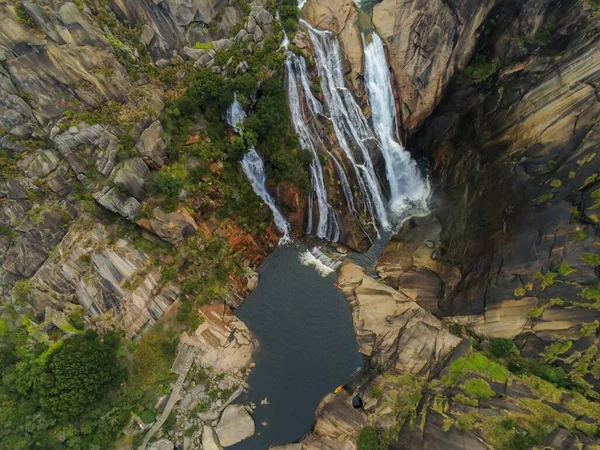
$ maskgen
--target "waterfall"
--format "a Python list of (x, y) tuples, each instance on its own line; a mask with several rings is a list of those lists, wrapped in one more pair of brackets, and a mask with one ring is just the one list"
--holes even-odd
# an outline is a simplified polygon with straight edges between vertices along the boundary
[(260, 156), (253, 147), (245, 155), (241, 163), (244, 172), (251, 182), (253, 190), (258, 196), (262, 198), (265, 203), (271, 210), (273, 214), (276, 226), (283, 235), (278, 243), (282, 244), (290, 242), (290, 227), (287, 221), (277, 207), (274, 200), (266, 188), (266, 175), (264, 165)]
[(371, 108), (373, 128), (380, 141), (381, 152), (385, 161), (386, 176), (390, 189), (390, 210), (397, 215), (404, 211), (408, 207), (427, 198), (429, 191), (428, 185), (423, 179), (415, 162), (401, 144), (396, 141), (395, 137), (397, 129), (395, 103), (392, 91), (389, 71), (382, 41), (378, 35), (373, 32), (371, 44), (367, 44), (363, 35), (363, 42), (365, 58), (365, 83)]
[(234, 92), (234, 100), (227, 110), (226, 113), (226, 121), (230, 127), (231, 127), (239, 134), (241, 133), (241, 129), (239, 126), (247, 116), (241, 104), (237, 99), (237, 96)]
[(321, 87), (327, 103), (332, 124), (340, 146), (355, 170), (357, 181), (362, 192), (366, 207), (372, 216), (376, 217), (384, 230), (390, 227), (388, 220), (387, 209), (373, 165), (367, 143), (377, 144), (377, 140), (372, 132), (366, 119), (351, 93), (345, 86), (339, 44), (334, 34), (328, 31), (320, 31), (313, 28), (307, 23), (303, 21), (309, 30), (309, 35), (314, 48), (318, 71), (321, 78)]
[[(298, 77), (300, 77), (300, 84), (303, 88), (303, 92), (311, 113), (315, 114), (322, 110), (321, 104), (314, 96), (310, 90), (306, 68), (304, 59), (290, 53), (286, 61), (287, 85), (288, 98), (294, 131), (298, 135), (301, 148), (311, 153), (313, 158), (310, 167), (311, 182), (316, 199), (319, 217), (315, 233), (317, 237), (335, 241), (339, 240), (340, 232), (335, 212), (327, 200), (327, 193), (324, 181), (322, 168), (315, 140), (315, 134), (311, 131), (303, 114), (298, 87)], [(312, 203), (309, 213), (312, 213)], [(312, 228), (312, 222), (309, 222)]]

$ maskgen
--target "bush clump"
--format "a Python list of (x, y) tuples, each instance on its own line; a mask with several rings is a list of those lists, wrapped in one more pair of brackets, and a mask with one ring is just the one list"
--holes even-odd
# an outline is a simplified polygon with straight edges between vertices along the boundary
[(508, 356), (512, 353), (514, 348), (514, 344), (511, 340), (502, 338), (495, 338), (490, 341), (488, 346), (488, 350), (492, 356), (499, 358), (503, 358)]
[(363, 428), (360, 432), (357, 444), (358, 444), (358, 450), (379, 450), (380, 440), (378, 432), (375, 427), (370, 426)]
[(482, 379), (478, 378), (474, 378), (467, 381), (460, 386), (469, 396), (474, 397), (478, 399), (486, 399), (491, 398), (495, 396), (495, 392), (491, 388), (488, 382)]

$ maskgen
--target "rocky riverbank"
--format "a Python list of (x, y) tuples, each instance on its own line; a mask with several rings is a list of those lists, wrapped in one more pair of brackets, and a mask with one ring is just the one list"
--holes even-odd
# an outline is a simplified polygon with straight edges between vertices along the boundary
[[(144, 449), (150, 440), (154, 441), (147, 449), (171, 450), (175, 448), (221, 450), (254, 435), (255, 424), (251, 414), (255, 405), (232, 404), (247, 388), (247, 378), (254, 365), (251, 359), (258, 344), (244, 323), (234, 316), (232, 310), (222, 304), (203, 307), (198, 311), (203, 322), (191, 335), (185, 334), (181, 337), (178, 354), (170, 371), (179, 374), (179, 379), (170, 394), (160, 399), (157, 406), (161, 413), (154, 424), (137, 423), (145, 430), (144, 444), (140, 448)], [(170, 424), (165, 428), (165, 422), (171, 420)]]

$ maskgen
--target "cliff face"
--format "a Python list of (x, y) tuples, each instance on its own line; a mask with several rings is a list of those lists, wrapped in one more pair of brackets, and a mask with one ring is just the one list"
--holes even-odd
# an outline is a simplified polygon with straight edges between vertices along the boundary
[[(257, 265), (277, 239), (267, 222), (260, 225), (260, 231), (243, 229), (222, 216), (214, 217), (225, 202), (223, 190), (209, 187), (223, 179), (223, 163), (216, 157), (186, 160), (188, 171), (203, 165), (202, 195), (191, 196), (180, 186), (175, 195), (175, 207), (166, 204), (149, 187), (158, 170), (171, 174), (168, 138), (162, 124), (165, 102), (184, 93), (194, 68), (216, 65), (212, 71), (230, 69), (215, 64), (213, 46), (225, 48), (233, 46), (232, 27), (240, 22), (254, 33), (243, 39), (249, 54), (269, 35), (272, 15), (259, 4), (246, 7), (222, 1), (103, 1), (67, 2), (52, 1), (0, 1), (0, 240), (0, 291), (3, 298), (20, 310), (30, 308), (39, 319), (55, 310), (69, 314), (82, 312), (87, 324), (102, 330), (117, 328), (134, 338), (154, 324), (177, 299), (183, 278), (163, 274), (171, 272), (189, 257), (187, 247), (225, 246), (232, 254), (210, 255), (234, 261), (239, 268), (222, 276), (226, 281), (221, 297), (236, 306), (247, 291), (247, 277), (254, 276), (248, 268)], [(296, 192), (289, 200), (297, 211), (294, 226), (302, 230), (304, 201)], [(195, 135), (188, 144), (192, 148), (200, 139)], [(266, 213), (262, 209), (254, 214), (259, 221)], [(230, 68), (231, 73), (245, 70), (243, 66)], [(167, 246), (174, 255), (165, 256)]]
[[(492, 47), (490, 58), (502, 66), (497, 75), (477, 85), (466, 77), (459, 78), (450, 95), (421, 129), (412, 143), (433, 160), (431, 175), (436, 187), (434, 213), (441, 229), (429, 229), (430, 239), (438, 247), (435, 262), (423, 263), (415, 252), (399, 242), (392, 242), (380, 263), (380, 270), (393, 275), (389, 281), (400, 289), (412, 276), (434, 280), (436, 301), (428, 307), (444, 316), (484, 316), (467, 319), (481, 335), (512, 337), (523, 333), (523, 339), (535, 348), (530, 332), (543, 341), (551, 341), (550, 333), (568, 339), (575, 337), (583, 323), (593, 322), (599, 318), (592, 291), (597, 281), (596, 249), (594, 242), (596, 223), (595, 201), (597, 164), (595, 149), (599, 138), (597, 120), (600, 110), (596, 88), (600, 74), (598, 22), (582, 4), (556, 5), (547, 3), (538, 22), (531, 20), (531, 4), (519, 11), (497, 10), (497, 28), (490, 40)], [(555, 30), (551, 39), (542, 42), (541, 33), (550, 22)], [(524, 43), (506, 36), (520, 29)], [(413, 254), (404, 264), (399, 261), (408, 254)]]
[[(595, 429), (584, 430), (577, 407), (568, 397), (596, 399), (600, 383), (597, 363), (598, 347), (598, 271), (600, 257), (596, 243), (599, 199), (597, 149), (599, 143), (600, 21), (592, 3), (539, 1), (517, 2), (389, 2), (385, 0), (372, 7), (372, 25), (384, 39), (396, 82), (397, 98), (409, 149), (430, 161), (430, 179), (434, 189), (430, 216), (408, 220), (392, 239), (377, 264), (377, 271), (389, 290), (351, 266), (344, 266), (339, 276), (351, 307), (360, 351), (369, 356), (369, 374), (351, 385), (366, 400), (363, 421), (375, 425), (392, 448), (479, 448), (542, 445), (552, 448), (575, 448), (598, 443)], [(336, 15), (318, 2), (307, 2), (308, 19), (337, 31), (348, 55), (350, 80), (360, 80), (361, 66), (354, 57), (356, 41), (348, 38), (347, 28), (368, 29), (348, 11), (355, 7), (343, 4)], [(506, 357), (513, 374), (447, 333), (447, 325), (457, 334), (485, 342), (495, 338), (514, 339), (519, 356)], [(324, 400), (316, 423), (339, 420), (342, 430), (348, 426), (340, 410), (351, 409), (348, 403), (333, 397)], [(571, 393), (558, 393), (556, 377), (547, 385), (548, 375), (525, 366), (558, 372)], [(473, 401), (472, 385), (485, 385), (476, 379), (484, 379), (487, 393)], [(361, 426), (345, 431), (345, 439), (356, 442)], [(317, 429), (301, 443), (303, 449), (320, 436)], [(590, 403), (584, 422), (592, 423), (593, 408)], [(563, 423), (554, 422), (564, 412)]]
[(447, 2), (441, 1), (426, 1), (384, 0), (376, 3), (369, 9), (358, 9), (352, 0), (325, 1), (321, 0), (308, 0), (303, 10), (306, 20), (315, 26), (333, 31), (338, 35), (348, 63), (349, 77), (357, 93), (362, 93), (361, 77), (363, 70), (362, 33), (366, 35), (372, 30), (376, 31), (386, 43), (390, 68), (394, 77), (396, 98), (402, 130), (408, 136), (416, 131), (437, 105), (454, 75), (462, 70), (471, 58), (481, 25), (494, 4), (494, 0), (481, 1), (469, 0)]
[[(404, 294), (365, 274), (362, 268), (347, 262), (340, 270), (339, 281), (351, 308), (360, 351), (369, 358), (368, 367), (362, 377), (352, 380), (346, 390), (325, 397), (317, 410), (314, 430), (294, 447), (300, 450), (318, 449), (345, 450), (354, 449), (364, 427), (369, 426), (378, 428), (380, 446), (392, 449), (466, 449), (509, 448), (520, 445), (525, 449), (534, 443), (552, 448), (575, 448), (579, 445), (594, 445), (595, 428), (600, 422), (600, 412), (593, 400), (586, 400), (581, 394), (564, 392), (551, 383), (532, 375), (514, 375), (505, 367), (472, 347), (469, 340), (453, 335), (443, 322)], [(353, 409), (352, 397), (360, 394), (365, 408)], [(586, 424), (595, 424), (588, 429)]]

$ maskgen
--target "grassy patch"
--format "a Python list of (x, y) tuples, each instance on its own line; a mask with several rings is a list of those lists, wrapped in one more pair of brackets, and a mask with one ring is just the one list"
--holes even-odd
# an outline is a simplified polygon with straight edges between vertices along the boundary
[(196, 42), (194, 46), (195, 49), (206, 50), (210, 50), (214, 48), (214, 43), (211, 41), (206, 43), (200, 42)]
[(448, 387), (454, 385), (467, 374), (472, 373), (478, 374), (486, 377), (498, 382), (505, 382), (511, 374), (507, 368), (489, 359), (481, 353), (473, 351), (470, 355), (458, 359), (449, 365), (445, 373), (440, 380), (441, 384)]
[(594, 152), (586, 155), (582, 158), (580, 159), (576, 162), (579, 167), (583, 167), (584, 165), (589, 163), (594, 160), (595, 156), (596, 158), (596, 153)]
[(551, 362), (558, 358), (562, 354), (568, 351), (573, 345), (573, 341), (560, 341), (554, 342), (545, 349), (544, 355), (544, 359), (549, 362)]
[(480, 82), (484, 81), (491, 76), (497, 72), (501, 66), (499, 59), (492, 59), (489, 57), (481, 54), (477, 54), (473, 59), (469, 65), (465, 70), (465, 73), (473, 78), (476, 82)]
[(586, 178), (586, 179), (582, 185), (577, 189), (579, 190), (583, 190), (592, 184), (596, 182), (599, 176), (598, 173), (595, 173)]
[(589, 266), (594, 267), (600, 266), (600, 255), (594, 253), (586, 252), (582, 254), (582, 260), (585, 264)]
[(534, 203), (537, 205), (541, 204), (552, 199), (554, 195), (554, 193), (550, 192), (551, 193), (544, 194), (534, 199)]
[(469, 396), (474, 397), (478, 399), (486, 399), (491, 398), (495, 396), (495, 392), (491, 388), (488, 382), (482, 379), (478, 378), (474, 378), (468, 380), (460, 386)]
[(358, 438), (357, 444), (358, 450), (379, 450), (380, 442), (379, 434), (376, 428), (371, 426), (363, 428), (360, 432)]
[(576, 270), (572, 268), (569, 264), (563, 261), (558, 267), (558, 274), (562, 276), (567, 276), (575, 272)]
[(580, 331), (582, 336), (590, 336), (595, 335), (598, 328), (600, 324), (598, 320), (595, 320), (597, 321), (582, 324), (581, 330)]
[(555, 279), (558, 275), (559, 274), (551, 271), (548, 271), (545, 275), (540, 272), (536, 273), (534, 277), (536, 279), (541, 281), (541, 289), (544, 290), (555, 283)]

